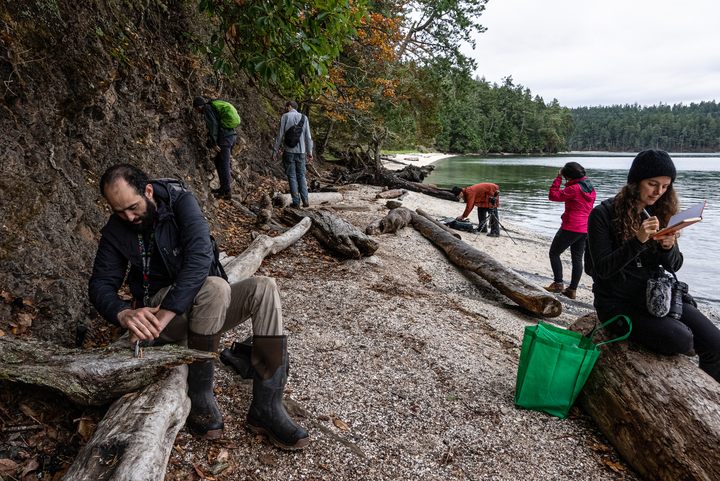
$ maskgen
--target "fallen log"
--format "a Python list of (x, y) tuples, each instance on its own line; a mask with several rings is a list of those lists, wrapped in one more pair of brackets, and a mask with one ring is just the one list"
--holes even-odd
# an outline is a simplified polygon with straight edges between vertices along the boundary
[(505, 267), (494, 259), (451, 235), (439, 227), (432, 221), (416, 213), (412, 213), (412, 226), (434, 244), (445, 252), (449, 259), (458, 267), (476, 273), (505, 295), (530, 313), (548, 318), (560, 315), (562, 311), (562, 305), (556, 298), (512, 270)]
[(103, 405), (129, 392), (136, 391), (162, 377), (172, 367), (202, 359), (210, 359), (214, 357), (211, 353), (187, 349), (180, 346), (169, 345), (145, 350), (143, 358), (135, 358), (133, 352), (127, 345), (83, 350), (69, 349), (48, 342), (30, 339), (19, 339), (6, 336), (0, 338), (0, 379), (46, 387), (61, 392), (74, 402), (83, 405)]
[(421, 209), (416, 209), (416, 213), (424, 217), (434, 223), (457, 239), (462, 239), (460, 234), (446, 225), (438, 221), (432, 217), (427, 213)]
[(186, 394), (187, 386), (187, 366), (180, 366), (171, 370), (165, 378), (146, 387), (140, 392), (128, 394), (114, 402), (88, 443), (82, 447), (63, 480), (126, 481), (164, 480), (168, 460), (177, 434), (184, 424), (190, 409), (190, 400)]
[[(310, 206), (314, 205), (331, 204), (339, 202), (343, 200), (343, 194), (336, 192), (314, 192), (308, 194), (308, 199)], [(290, 194), (278, 194), (273, 199), (273, 204), (277, 207), (283, 208), (292, 205), (292, 198)]]
[(409, 192), (404, 189), (392, 189), (390, 190), (382, 191), (376, 195), (375, 199), (390, 199), (401, 198)]
[(248, 278), (254, 274), (260, 266), (264, 258), (271, 254), (275, 254), (283, 250), (294, 243), (299, 239), (310, 229), (312, 222), (309, 218), (305, 217), (293, 227), (280, 236), (272, 237), (261, 235), (254, 239), (247, 249), (239, 255), (235, 257), (227, 257), (222, 260), (223, 266), (228, 276), (228, 281), (232, 284), (244, 279)]
[[(96, 479), (116, 481), (160, 481), (164, 479), (169, 454), (178, 431), (184, 424), (190, 409), (190, 403), (187, 394), (187, 369), (175, 371), (163, 382), (151, 385), (136, 397), (129, 395), (119, 399), (113, 405), (110, 411), (100, 423), (88, 445), (92, 446), (77, 457), (65, 479), (69, 481), (78, 479)], [(223, 262), (226, 273), (234, 283), (253, 275), (266, 255), (276, 253), (290, 245), (306, 233), (310, 225), (310, 219), (302, 219), (297, 225), (282, 235), (274, 238), (262, 235), (255, 239), (245, 252), (236, 257), (224, 257)], [(152, 356), (154, 349), (145, 349), (145, 357)], [(167, 408), (149, 409), (158, 404), (167, 404)], [(106, 471), (100, 471), (104, 462), (109, 462), (112, 466), (105, 466)], [(104, 455), (109, 447), (115, 456)], [(112, 469), (115, 465), (123, 468)]]
[[(647, 351), (633, 343), (622, 342), (606, 345), (579, 398), (579, 402), (626, 461), (644, 478), (661, 481), (694, 480), (712, 481), (720, 478), (720, 384), (702, 371), (692, 359), (684, 355), (662, 356)], [(580, 318), (569, 329), (585, 334), (590, 333), (598, 321), (594, 313)], [(604, 340), (611, 336), (601, 333), (595, 336), (596, 341)]]
[(380, 168), (375, 174), (375, 179), (380, 185), (384, 185), (393, 189), (404, 189), (421, 193), (446, 200), (457, 201), (457, 197), (448, 190), (440, 189), (430, 185), (413, 182), (400, 178), (393, 174), (393, 172), (383, 168)]
[(375, 221), (366, 227), (365, 233), (369, 235), (374, 235), (388, 233), (394, 233), (407, 226), (412, 222), (412, 212), (405, 208), (394, 208), (384, 217)]
[(318, 239), (320, 243), (333, 253), (341, 257), (357, 259), (373, 255), (379, 247), (378, 243), (345, 220), (326, 210), (303, 210), (291, 208), (285, 208), (282, 213), (281, 218), (288, 223), (294, 223), (303, 217), (311, 217), (313, 226), (312, 231), (313, 235)]

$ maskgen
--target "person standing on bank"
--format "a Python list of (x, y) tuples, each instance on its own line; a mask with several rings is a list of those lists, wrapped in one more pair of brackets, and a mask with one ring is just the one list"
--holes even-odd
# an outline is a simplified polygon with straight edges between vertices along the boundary
[(213, 149), (215, 154), (214, 163), (218, 176), (220, 185), (219, 189), (212, 189), (211, 193), (220, 199), (231, 200), (231, 153), (237, 137), (236, 130), (241, 121), (238, 113), (234, 106), (228, 102), (221, 100), (208, 100), (198, 95), (193, 101), (193, 107), (199, 113), (203, 114), (208, 131), (207, 147)]
[[(627, 315), (632, 320), (632, 331), (630, 339), (657, 353), (671, 355), (695, 351), (699, 357), (700, 368), (720, 383), (720, 330), (697, 309), (691, 298), (683, 296), (682, 313), (678, 320), (674, 316), (656, 317), (648, 312), (646, 290), (647, 282), (660, 266), (672, 272), (680, 270), (684, 258), (678, 247), (676, 233), (659, 238), (653, 236), (678, 210), (678, 201), (674, 188), (676, 169), (671, 158), (666, 152), (658, 150), (645, 150), (636, 155), (628, 172), (627, 183), (614, 198), (605, 200), (593, 209), (589, 217), (588, 232), (588, 248), (585, 255), (585, 270), (593, 279), (594, 306), (601, 323), (619, 314)], [(621, 324), (617, 330), (628, 329)]]
[(306, 155), (308, 161), (313, 161), (313, 142), (310, 131), (309, 118), (297, 111), (298, 104), (294, 101), (288, 101), (285, 105), (285, 113), (281, 116), (279, 130), (274, 143), (272, 158), (276, 161), (282, 143), (283, 152), (282, 156), (283, 168), (288, 180), (291, 193), (293, 207), (299, 207), (301, 200), (303, 207), (309, 207), (308, 191), (306, 179)]
[[(251, 357), (253, 370), (253, 397), (247, 417), (247, 425), (251, 431), (267, 435), (272, 443), (284, 449), (302, 449), (310, 443), (307, 431), (292, 420), (283, 406), (282, 399), (287, 377), (288, 356), (279, 293), (273, 278), (254, 277), (229, 285), (215, 254), (207, 223), (196, 198), (177, 180), (149, 180), (146, 174), (130, 164), (117, 164), (107, 169), (99, 181), (100, 192), (113, 211), (102, 231), (89, 284), (89, 298), (100, 314), (108, 321), (129, 330), (130, 342), (145, 341), (157, 344), (186, 342), (189, 348), (216, 353), (221, 334), (252, 318), (253, 338)], [(194, 435), (207, 439), (220, 439), (224, 428), (223, 419), (213, 393), (214, 360), (191, 363), (188, 370), (188, 393), (192, 406), (185, 424)], [(128, 285), (133, 301), (128, 302), (117, 296), (127, 272)]]
[(498, 209), (500, 200), (499, 195), (500, 189), (498, 185), (493, 183), (480, 183), (464, 188), (456, 186), (450, 190), (459, 200), (466, 202), (466, 207), (462, 215), (456, 218), (458, 220), (465, 220), (470, 214), (475, 206), (477, 206), (479, 226), (478, 229), (482, 232), (487, 232), (488, 221), (491, 228), (488, 237), (498, 237), (500, 234), (500, 226), (498, 214)]
[[(593, 207), (596, 197), (596, 192), (593, 185), (587, 177), (584, 167), (576, 162), (568, 162), (559, 171), (549, 190), (549, 201), (565, 202), (565, 210), (561, 217), (561, 226), (554, 238), (550, 248), (549, 255), (554, 281), (544, 289), (551, 292), (562, 293), (570, 299), (576, 299), (576, 291), (583, 272), (583, 257), (586, 244), (588, 217)], [(572, 270), (570, 285), (565, 289), (563, 279), (563, 268), (560, 256), (569, 246), (571, 250)], [(563, 179), (565, 179), (565, 187), (560, 189)]]

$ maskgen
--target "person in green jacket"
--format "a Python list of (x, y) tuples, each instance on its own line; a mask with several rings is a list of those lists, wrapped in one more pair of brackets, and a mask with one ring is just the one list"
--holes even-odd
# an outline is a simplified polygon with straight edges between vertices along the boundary
[(193, 106), (196, 111), (203, 114), (208, 130), (208, 139), (206, 146), (215, 152), (214, 163), (219, 178), (220, 188), (211, 190), (216, 197), (226, 200), (231, 200), (231, 152), (237, 137), (235, 129), (240, 123), (240, 118), (234, 106), (228, 102), (221, 100), (207, 100), (201, 96), (196, 96), (193, 102)]

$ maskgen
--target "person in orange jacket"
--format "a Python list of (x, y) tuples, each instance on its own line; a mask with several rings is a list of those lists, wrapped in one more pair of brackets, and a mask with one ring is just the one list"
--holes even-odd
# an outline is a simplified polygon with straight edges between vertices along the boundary
[(459, 220), (465, 220), (476, 205), (478, 209), (478, 217), (479, 225), (478, 229), (482, 232), (487, 232), (487, 227), (489, 222), (490, 228), (489, 237), (498, 237), (500, 233), (500, 226), (497, 208), (499, 207), (500, 200), (499, 195), (500, 189), (498, 185), (493, 183), (481, 183), (463, 188), (455, 186), (451, 191), (459, 200), (466, 202), (466, 207), (462, 215), (456, 218)]

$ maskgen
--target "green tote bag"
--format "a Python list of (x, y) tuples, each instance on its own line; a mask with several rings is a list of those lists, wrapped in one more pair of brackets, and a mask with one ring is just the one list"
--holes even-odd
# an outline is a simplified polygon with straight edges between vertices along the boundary
[[(631, 320), (626, 316), (620, 315), (614, 317), (594, 329), (588, 338), (579, 333), (551, 325), (540, 321), (537, 325), (525, 327), (517, 375), (514, 401), (517, 406), (528, 409), (540, 410), (561, 418), (565, 418), (589, 376), (600, 354), (599, 346), (609, 343), (627, 339), (632, 329)], [(597, 331), (622, 318), (626, 320), (629, 328), (627, 333), (620, 337), (595, 344), (592, 340)]]

